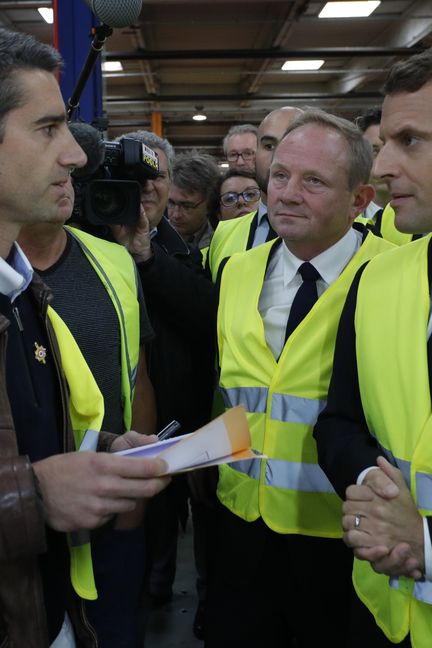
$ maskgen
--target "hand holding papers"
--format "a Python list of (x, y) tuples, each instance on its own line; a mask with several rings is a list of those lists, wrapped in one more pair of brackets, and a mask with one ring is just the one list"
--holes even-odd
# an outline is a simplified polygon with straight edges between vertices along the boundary
[(183, 472), (193, 469), (237, 461), (245, 459), (258, 459), (264, 457), (254, 453), (251, 449), (251, 442), (248, 424), (244, 409), (241, 405), (229, 410), (195, 432), (152, 444), (129, 449), (115, 453), (120, 455), (146, 457), (153, 457), (158, 456), (164, 459), (168, 466), (167, 474)]

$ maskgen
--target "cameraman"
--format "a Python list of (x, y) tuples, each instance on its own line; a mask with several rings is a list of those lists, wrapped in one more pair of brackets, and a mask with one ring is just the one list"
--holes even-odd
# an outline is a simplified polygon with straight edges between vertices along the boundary
[[(123, 135), (143, 143), (157, 153), (159, 160), (159, 176), (153, 180), (147, 180), (141, 184), (141, 217), (136, 227), (118, 226), (114, 228), (115, 238), (126, 246), (136, 260), (144, 291), (151, 322), (156, 335), (155, 339), (150, 345), (148, 360), (149, 373), (155, 392), (159, 429), (175, 418), (181, 423), (181, 433), (192, 432), (210, 420), (214, 377), (214, 352), (217, 297), (215, 288), (204, 272), (200, 251), (188, 245), (170, 224), (165, 216), (171, 182), (174, 151), (168, 141), (146, 131), (138, 131)], [(147, 513), (148, 531), (147, 558), (149, 562), (149, 591), (155, 601), (162, 603), (171, 597), (176, 565), (178, 498), (181, 503), (183, 520), (187, 514), (187, 493), (186, 478), (180, 477), (174, 479), (170, 487), (153, 502)]]

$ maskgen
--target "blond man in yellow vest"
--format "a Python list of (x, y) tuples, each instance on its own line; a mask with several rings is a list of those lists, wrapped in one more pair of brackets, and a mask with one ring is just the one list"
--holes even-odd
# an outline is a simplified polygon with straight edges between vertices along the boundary
[[(348, 295), (339, 330), (332, 382), (327, 408), (322, 414), (315, 430), (320, 463), (338, 492), (346, 498), (343, 508), (344, 539), (355, 552), (354, 583), (359, 596), (373, 613), (378, 624), (393, 643), (420, 648), (430, 647), (432, 634), (432, 608), (431, 481), (432, 477), (431, 396), (431, 236), (426, 234), (419, 240), (400, 247), (372, 261), (357, 275)], [(432, 117), (430, 110), (432, 98), (432, 53), (430, 49), (392, 67), (386, 83), (381, 128), (384, 145), (376, 160), (375, 170), (388, 184), (397, 229), (407, 234), (431, 232), (432, 226)]]
[[(227, 408), (241, 403), (247, 411), (253, 448), (267, 457), (262, 460), (236, 462), (220, 468), (217, 492), (221, 505), (212, 535), (212, 561), (206, 633), (206, 648), (235, 647), (288, 646), (293, 634), (299, 647), (327, 645), (343, 648), (350, 646), (350, 626), (351, 598), (355, 598), (351, 581), (352, 555), (343, 544), (340, 517), (342, 503), (318, 465), (312, 429), (320, 410), (325, 406), (338, 320), (347, 290), (358, 268), (366, 261), (393, 246), (363, 229), (351, 227), (357, 214), (365, 208), (375, 193), (368, 182), (372, 163), (372, 151), (353, 124), (318, 110), (307, 110), (294, 121), (276, 149), (270, 171), (268, 190), (268, 211), (271, 224), (280, 238), (231, 257), (222, 271), (218, 317), (218, 342), (220, 362), (220, 385)], [(309, 299), (309, 311), (301, 309), (301, 294)]]

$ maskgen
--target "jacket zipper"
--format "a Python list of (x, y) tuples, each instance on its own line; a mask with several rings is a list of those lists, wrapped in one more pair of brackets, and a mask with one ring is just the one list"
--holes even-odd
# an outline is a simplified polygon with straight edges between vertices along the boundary
[(86, 615), (85, 607), (85, 603), (83, 599), (80, 599), (80, 604), (79, 608), (80, 608), (81, 619), (84, 626), (88, 632), (90, 636), (94, 642), (94, 648), (98, 648), (99, 645), (97, 636), (93, 627), (89, 622)]
[[(38, 408), (40, 404), (37, 398), (36, 392), (34, 384), (33, 375), (29, 365), (28, 357), (26, 352), (24, 350), (24, 354), (29, 380), (30, 385), (31, 383), (33, 400)], [(23, 335), (24, 327), (18, 306), (13, 306), (12, 311), (14, 318), (16, 322), (21, 335), (21, 338), (23, 349), (25, 348)]]

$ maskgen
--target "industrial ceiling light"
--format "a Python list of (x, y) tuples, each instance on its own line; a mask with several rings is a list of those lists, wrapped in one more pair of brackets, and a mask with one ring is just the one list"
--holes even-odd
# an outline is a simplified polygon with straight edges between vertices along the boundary
[(288, 60), (282, 65), (281, 69), (285, 71), (313, 70), (317, 70), (321, 68), (325, 61), (323, 60)]
[(105, 61), (103, 62), (102, 63), (102, 71), (107, 72), (112, 72), (123, 71), (123, 66), (121, 62), (119, 61)]
[(354, 0), (350, 1), (331, 1), (327, 3), (317, 17), (321, 18), (348, 18), (367, 17), (381, 4), (380, 0)]
[(195, 109), (196, 109), (196, 113), (193, 115), (192, 120), (200, 122), (200, 121), (204, 121), (208, 118), (207, 117), (203, 112), (203, 106), (196, 106)]
[(53, 24), (54, 20), (53, 9), (51, 8), (45, 8), (41, 7), (43, 8), (38, 8), (38, 11), (44, 20), (49, 24)]

